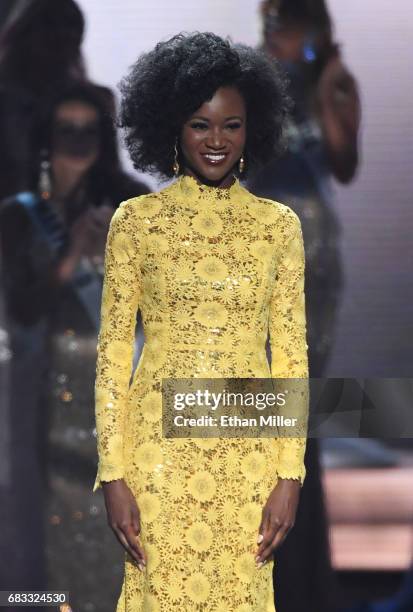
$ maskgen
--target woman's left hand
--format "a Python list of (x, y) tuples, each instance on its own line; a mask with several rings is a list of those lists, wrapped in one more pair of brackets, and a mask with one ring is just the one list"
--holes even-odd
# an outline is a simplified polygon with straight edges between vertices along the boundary
[(339, 56), (333, 56), (326, 65), (320, 77), (318, 84), (318, 107), (330, 169), (337, 180), (343, 183), (347, 183), (354, 177), (358, 164), (358, 133), (361, 120), (361, 103), (357, 84), (354, 78), (343, 64)]
[(354, 78), (342, 62), (339, 56), (333, 56), (326, 65), (320, 77), (318, 84), (318, 97), (322, 118), (329, 113), (333, 113), (337, 120), (348, 130), (352, 133), (357, 133), (361, 118), (361, 104), (357, 84)]
[(259, 530), (258, 542), (262, 539), (256, 554), (256, 562), (259, 568), (267, 561), (272, 558), (274, 551), (278, 548), (294, 525), (301, 487), (300, 481), (291, 479), (279, 479), (276, 485), (272, 491), (262, 511), (262, 518)]

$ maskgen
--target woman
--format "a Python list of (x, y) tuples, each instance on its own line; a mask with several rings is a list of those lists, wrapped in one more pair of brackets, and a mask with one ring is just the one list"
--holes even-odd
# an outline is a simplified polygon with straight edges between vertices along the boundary
[[(75, 84), (57, 94), (38, 126), (37, 144), (40, 164), (33, 170), (31, 191), (19, 193), (3, 202), (0, 215), (2, 258), (8, 322), (12, 342), (11, 391), (13, 489), (6, 505), (17, 509), (11, 515), (12, 524), (21, 522), (22, 550), (30, 543), (30, 556), (35, 536), (38, 544), (40, 525), (33, 526), (33, 514), (46, 526), (48, 587), (70, 590), (75, 610), (102, 596), (108, 600), (114, 591), (118, 563), (115, 550), (102, 587), (97, 591), (90, 574), (80, 570), (80, 559), (97, 570), (104, 547), (111, 544), (105, 534), (104, 510), (87, 490), (89, 481), (93, 476), (95, 452), (93, 401), (97, 335), (102, 286), (102, 264), (108, 225), (118, 202), (133, 195), (148, 193), (147, 186), (123, 172), (119, 162), (115, 132), (107, 96), (98, 88), (90, 84)], [(48, 497), (44, 498), (39, 477), (47, 475)], [(16, 573), (12, 584), (20, 585), (17, 568), (13, 568)], [(46, 522), (42, 511), (47, 498)], [(89, 544), (92, 539), (96, 543), (92, 551)], [(30, 505), (30, 523), (26, 516)], [(31, 530), (26, 535), (26, 523)]]
[[(147, 186), (124, 172), (121, 168), (113, 122), (111, 100), (102, 88), (89, 83), (72, 83), (56, 93), (49, 106), (42, 110), (36, 121), (37, 128), (35, 134), (36, 162), (30, 173), (30, 190), (15, 195), (3, 201), (1, 209), (2, 229), (2, 243), (5, 259), (4, 269), (10, 314), (24, 325), (30, 325), (54, 310), (53, 298), (73, 275), (85, 255), (99, 266), (103, 251), (109, 222), (118, 202), (134, 194), (149, 193)], [(96, 327), (97, 317), (89, 314)], [(30, 248), (37, 250), (31, 254)]]
[[(280, 146), (280, 135), (287, 108), (284, 85), (275, 67), (260, 53), (246, 46), (234, 46), (210, 32), (175, 36), (140, 57), (123, 83), (120, 125), (127, 130), (126, 140), (135, 167), (178, 179), (160, 192), (124, 202), (114, 215), (108, 235), (96, 382), (96, 416), (99, 463), (94, 489), (103, 488), (109, 523), (126, 552), (125, 574), (117, 612), (187, 610), (274, 611), (272, 579), (273, 554), (292, 527), (305, 474), (303, 459), (306, 437), (284, 438), (162, 438), (162, 378), (307, 377), (307, 352), (304, 307), (304, 255), (299, 219), (286, 205), (254, 197), (240, 184), (239, 177), (271, 156)], [(145, 335), (143, 352), (129, 389), (136, 310), (141, 309)], [(270, 370), (264, 349), (269, 326), (273, 357)]]
[[(335, 40), (332, 20), (324, 0), (264, 0), (261, 4), (263, 31), (262, 50), (281, 64), (289, 79), (289, 93), (295, 104), (286, 128), (287, 146), (282, 156), (272, 160), (248, 179), (248, 187), (255, 195), (287, 202), (300, 219), (304, 238), (306, 263), (305, 282), (309, 372), (311, 377), (324, 377), (331, 357), (344, 281), (340, 249), (341, 228), (334, 206), (332, 178), (346, 185), (353, 180), (359, 163), (358, 136), (360, 121), (360, 104), (357, 83), (343, 62), (339, 46)], [(308, 441), (305, 460), (310, 476), (303, 487), (294, 532), (280, 551), (278, 562), (277, 606), (290, 612), (332, 612), (339, 603), (339, 591), (331, 565), (326, 511), (324, 505), (318, 440), (314, 438)], [(299, 581), (300, 588), (291, 593), (290, 584)]]
[(2, 171), (0, 178), (0, 199), (12, 195), (18, 191), (31, 188), (31, 172), (36, 151), (33, 136), (39, 112), (48, 108), (57, 90), (65, 88), (72, 81), (85, 81), (87, 77), (81, 50), (84, 31), (84, 21), (83, 14), (74, 0), (62, 0), (58, 4), (52, 0), (33, 0), (1, 34), (0, 39), (0, 129), (2, 136), (0, 143), (0, 160)]
[(282, 157), (272, 160), (248, 179), (248, 186), (255, 195), (287, 202), (300, 218), (306, 250), (306, 296), (310, 375), (316, 377), (324, 376), (332, 349), (343, 282), (343, 276), (339, 245), (340, 237), (340, 226), (334, 207), (331, 177), (346, 185), (354, 178), (359, 161), (358, 136), (360, 121), (360, 102), (356, 81), (342, 61), (339, 45), (334, 41), (332, 22), (324, 0), (311, 1), (307, 0), (265, 0), (261, 5), (263, 20), (263, 39), (262, 48), (269, 57), (277, 60), (286, 71), (289, 81), (289, 92), (294, 104), (286, 129), (287, 147)]

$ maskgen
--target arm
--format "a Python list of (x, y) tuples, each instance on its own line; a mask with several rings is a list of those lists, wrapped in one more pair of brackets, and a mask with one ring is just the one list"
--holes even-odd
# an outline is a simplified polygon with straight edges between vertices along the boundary
[(361, 105), (359, 93), (356, 81), (343, 64), (339, 56), (335, 55), (328, 62), (320, 78), (318, 85), (318, 102), (320, 118), (328, 156), (332, 172), (337, 180), (344, 184), (349, 182), (353, 179), (359, 162), (358, 149), (358, 135), (361, 118)]
[(136, 317), (139, 306), (141, 289), (140, 266), (140, 234), (136, 225), (136, 217), (133, 213), (133, 205), (125, 201), (116, 211), (112, 218), (109, 229), (105, 254), (105, 268), (101, 312), (101, 326), (98, 341), (98, 350), (95, 387), (95, 410), (99, 464), (93, 491), (97, 490), (102, 483), (123, 478), (125, 469), (123, 455), (123, 434), (125, 407), (132, 369)]
[[(298, 479), (302, 486), (305, 476), (304, 456), (306, 445), (305, 429), (307, 424), (308, 410), (308, 360), (307, 351), (304, 283), (305, 257), (301, 226), (298, 216), (289, 208), (284, 221), (287, 225), (282, 253), (278, 263), (277, 276), (271, 300), (269, 325), (271, 353), (271, 378), (300, 378), (306, 380), (290, 384), (290, 395), (283, 410), (294, 407), (294, 416), (299, 417), (299, 437), (291, 437), (283, 436), (278, 439), (280, 449), (276, 475), (281, 479)], [(295, 405), (292, 406), (291, 390), (293, 391)]]
[[(307, 352), (304, 285), (304, 252), (301, 225), (298, 217), (290, 208), (284, 207), (284, 216), (280, 220), (283, 240), (282, 249), (277, 266), (277, 275), (270, 303), (269, 324), (271, 352), (271, 377), (283, 379), (279, 385), (289, 390), (283, 412), (287, 416), (299, 416), (298, 425), (294, 431), (286, 429), (277, 440), (279, 451), (276, 469), (277, 481), (263, 509), (257, 544), (256, 559), (259, 567), (272, 557), (293, 526), (299, 501), (300, 489), (304, 482), (306, 472), (304, 462), (308, 408), (308, 365)], [(300, 380), (287, 381), (288, 378)]]

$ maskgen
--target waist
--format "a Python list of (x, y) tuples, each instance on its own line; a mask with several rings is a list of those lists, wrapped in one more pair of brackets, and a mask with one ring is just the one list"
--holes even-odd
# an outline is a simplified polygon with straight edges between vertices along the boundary
[(157, 350), (161, 348), (166, 351), (199, 351), (211, 353), (212, 352), (229, 353), (233, 354), (246, 353), (265, 352), (265, 341), (257, 340), (253, 342), (243, 343), (235, 346), (228, 343), (218, 343), (214, 344), (206, 342), (190, 342), (174, 341), (173, 339), (166, 343), (164, 343), (155, 338), (144, 341), (144, 345), (148, 350), (152, 349)]

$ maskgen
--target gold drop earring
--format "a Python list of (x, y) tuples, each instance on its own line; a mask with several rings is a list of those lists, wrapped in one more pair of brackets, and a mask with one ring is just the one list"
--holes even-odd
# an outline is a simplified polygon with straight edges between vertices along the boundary
[(174, 148), (175, 154), (173, 166), (173, 169), (175, 176), (178, 176), (180, 171), (180, 166), (179, 164), (178, 157), (177, 142), (175, 142)]
[(51, 173), (51, 166), (49, 158), (49, 153), (45, 148), (41, 152), (40, 170), (38, 182), (38, 191), (41, 197), (45, 200), (50, 199), (51, 195), (52, 188)]
[(239, 170), (240, 175), (244, 172), (245, 168), (245, 161), (243, 155), (242, 155), (239, 160), (238, 170)]

